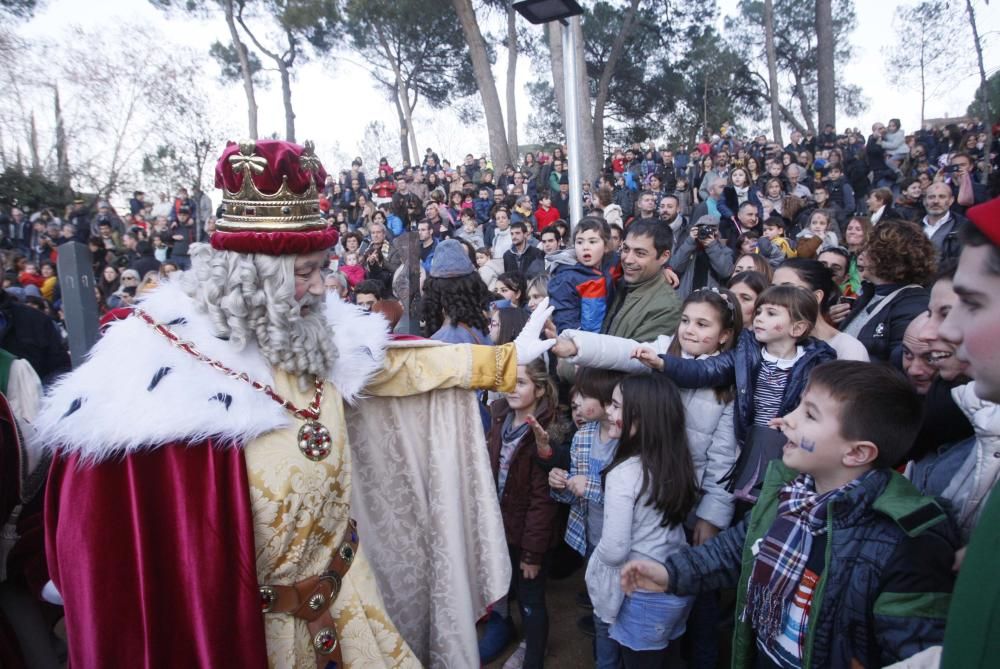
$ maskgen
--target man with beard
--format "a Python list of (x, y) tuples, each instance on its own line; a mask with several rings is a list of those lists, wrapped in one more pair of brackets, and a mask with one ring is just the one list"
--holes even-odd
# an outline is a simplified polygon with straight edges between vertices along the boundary
[(602, 333), (643, 342), (653, 341), (660, 335), (674, 335), (681, 315), (680, 301), (664, 274), (663, 269), (670, 257), (673, 244), (673, 234), (669, 227), (655, 220), (640, 220), (632, 223), (627, 230), (620, 254), (623, 276), (602, 327)]
[(961, 248), (958, 240), (958, 231), (968, 222), (965, 217), (951, 210), (954, 200), (950, 187), (946, 183), (935, 182), (930, 185), (924, 194), (924, 205), (926, 213), (921, 222), (925, 233), (938, 250), (940, 261), (952, 259), (956, 261), (961, 252)]
[(216, 168), (216, 186), (222, 188), (224, 212), (209, 245), (191, 245), (192, 270), (165, 284), (105, 332), (86, 362), (58, 383), (37, 417), (41, 440), (55, 448), (46, 497), (46, 538), (52, 597), (64, 600), (70, 665), (80, 667), (417, 667), (433, 658), (445, 666), (472, 666), (479, 660), (474, 621), (510, 584), (504, 534), (474, 396), (460, 387), (513, 391), (517, 364), (525, 364), (549, 347), (537, 338), (551, 310), (542, 304), (516, 343), (505, 347), (439, 346), (411, 342), (390, 347), (385, 320), (325, 295), (321, 273), (338, 233), (319, 217), (318, 186), (327, 176), (311, 148), (279, 141), (229, 143)]

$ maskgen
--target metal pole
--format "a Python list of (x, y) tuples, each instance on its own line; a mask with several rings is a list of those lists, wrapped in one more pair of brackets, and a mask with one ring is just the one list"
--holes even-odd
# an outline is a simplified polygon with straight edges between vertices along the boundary
[(579, 122), (579, 100), (577, 83), (576, 50), (576, 37), (574, 29), (581, 19), (578, 15), (569, 19), (570, 23), (562, 20), (563, 75), (564, 79), (565, 116), (565, 125), (567, 145), (567, 163), (570, 204), (570, 222), (571, 232), (582, 217), (582, 177), (581, 172)]

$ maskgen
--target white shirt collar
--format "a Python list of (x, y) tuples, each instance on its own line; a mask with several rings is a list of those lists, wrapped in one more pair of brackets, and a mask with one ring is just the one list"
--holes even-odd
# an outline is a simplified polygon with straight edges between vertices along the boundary
[(938, 222), (933, 224), (928, 221), (928, 216), (925, 216), (923, 220), (923, 228), (925, 233), (928, 238), (932, 238), (934, 234), (951, 219), (951, 213), (949, 209), (945, 214)]
[(762, 357), (768, 362), (776, 365), (779, 369), (787, 371), (793, 367), (796, 363), (804, 354), (804, 349), (801, 345), (796, 347), (796, 353), (794, 359), (787, 359), (779, 358), (769, 353), (766, 348), (762, 346)]

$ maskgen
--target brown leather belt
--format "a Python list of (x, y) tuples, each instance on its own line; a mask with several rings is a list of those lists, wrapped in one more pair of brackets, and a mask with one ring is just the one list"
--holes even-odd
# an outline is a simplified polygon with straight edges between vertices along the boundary
[(318, 669), (343, 669), (343, 664), (340, 645), (330, 608), (340, 591), (343, 579), (357, 554), (359, 539), (355, 520), (350, 519), (340, 544), (336, 550), (326, 570), (323, 574), (306, 579), (290, 586), (278, 585), (263, 585), (259, 587), (262, 613), (280, 613), (289, 614), (306, 621), (316, 656)]

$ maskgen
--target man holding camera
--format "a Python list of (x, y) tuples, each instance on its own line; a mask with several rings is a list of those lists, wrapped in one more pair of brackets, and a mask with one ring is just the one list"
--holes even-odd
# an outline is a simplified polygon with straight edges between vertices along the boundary
[(397, 188), (392, 197), (392, 211), (402, 220), (405, 229), (408, 229), (423, 217), (423, 212), (420, 197), (410, 191), (410, 183), (403, 174), (398, 174), (396, 184)]
[(734, 264), (732, 251), (720, 240), (719, 229), (720, 221), (717, 217), (706, 214), (696, 219), (694, 224), (682, 229), (680, 236), (681, 241), (670, 258), (668, 266), (681, 279), (677, 291), (681, 301), (695, 290), (703, 288), (723, 287), (732, 272)]

